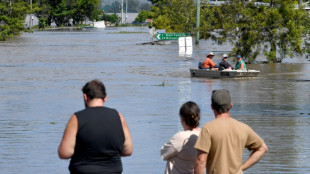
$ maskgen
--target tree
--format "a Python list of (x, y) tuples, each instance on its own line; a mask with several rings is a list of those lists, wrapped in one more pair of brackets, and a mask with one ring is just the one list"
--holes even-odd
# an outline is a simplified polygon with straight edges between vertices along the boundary
[(101, 8), (102, 1), (100, 0), (75, 0), (74, 4), (73, 2), (73, 8), (72, 6), (73, 13), (72, 17), (75, 24), (78, 24), (87, 19), (92, 20), (98, 20), (99, 18), (99, 14), (101, 14), (102, 13)]
[(153, 24), (156, 28), (161, 29), (166, 29), (167, 32), (193, 32), (195, 29), (195, 16), (196, 12), (195, 8), (195, 4), (193, 0), (163, 0), (161, 1), (157, 1), (157, 5), (151, 7), (153, 14)]
[(147, 0), (150, 1), (153, 5), (154, 3), (154, 5), (163, 1), (164, 0)]
[(0, 4), (0, 40), (4, 40), (7, 38), (11, 38), (18, 35), (23, 31), (27, 31), (26, 30), (24, 26), (24, 22), (26, 15), (27, 14), (31, 12), (30, 9), (29, 3), (22, 0), (18, 0), (12, 1), (14, 0), (10, 1), (1, 1)]
[(121, 12), (121, 3), (117, 1), (113, 2), (112, 4), (109, 12), (112, 13), (117, 13)]
[(48, 25), (50, 26), (52, 22), (51, 13), (51, 7), (49, 3), (49, 0), (32, 0), (32, 8), (34, 12), (33, 13), (39, 20), (39, 28), (40, 26), (42, 27)]
[(253, 62), (259, 53), (263, 52), (269, 62), (280, 62), (287, 56), (291, 57), (297, 54), (302, 54), (307, 49), (303, 47), (303, 39), (310, 30), (305, 26), (309, 24), (309, 17), (305, 10), (294, 8), (297, 4), (297, 0), (273, 0), (268, 2), (268, 5), (262, 3), (258, 5), (253, 1), (249, 2), (245, 2), (241, 0), (230, 0), (229, 2), (218, 7), (212, 6), (214, 7), (207, 6), (202, 9), (202, 21), (207, 21), (202, 23), (200, 30), (203, 38), (208, 39), (210, 38), (216, 41), (220, 44), (227, 41), (234, 46), (233, 51), (236, 54), (240, 54), (247, 59), (248, 62)]
[(83, 21), (88, 20), (99, 20), (99, 14), (102, 14), (101, 7), (102, 0), (43, 0), (41, 1), (46, 2), (45, 5), (49, 11), (45, 10), (46, 15), (44, 16), (48, 16), (48, 23), (50, 24), (52, 20), (55, 21), (56, 25), (58, 26), (65, 25), (63, 26), (67, 26), (71, 23), (69, 23), (69, 19), (73, 19), (73, 24), (79, 24)]
[(152, 14), (152, 12), (148, 11), (142, 10), (138, 15), (135, 20), (136, 21), (140, 23), (146, 22), (145, 21), (146, 19), (151, 18)]
[(109, 13), (111, 8), (111, 5), (105, 5), (103, 8), (104, 12), (105, 12)]
[(72, 16), (73, 12), (73, 10), (70, 10), (67, 5), (65, 0), (62, 0), (61, 3), (58, 4), (52, 11), (53, 18), (57, 26), (62, 26), (60, 25), (68, 26), (69, 24), (69, 20)]
[(121, 20), (120, 17), (119, 18), (117, 14), (113, 14), (109, 15), (108, 14), (104, 14), (102, 17), (102, 20), (109, 22), (113, 24), (118, 24), (120, 21)]

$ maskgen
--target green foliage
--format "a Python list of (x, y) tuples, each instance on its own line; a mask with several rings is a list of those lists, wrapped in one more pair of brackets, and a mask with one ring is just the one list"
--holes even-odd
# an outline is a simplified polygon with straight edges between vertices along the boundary
[[(254, 0), (250, 1), (240, 0), (230, 0), (219, 6), (211, 6), (206, 1), (202, 1), (202, 5), (200, 15), (200, 26), (199, 30), (201, 39), (211, 39), (219, 44), (228, 43), (234, 45), (233, 54), (240, 54), (250, 63), (254, 61), (259, 54), (264, 53), (269, 62), (280, 62), (286, 57), (292, 57), (306, 53), (310, 53), (310, 42), (303, 42), (310, 39), (310, 23), (309, 16), (304, 9), (297, 9), (298, 0)], [(166, 29), (167, 32), (195, 32), (196, 16), (196, 7), (192, 0), (150, 0), (153, 4), (151, 8), (154, 26), (159, 29)]]
[(162, 2), (164, 0), (149, 0), (152, 4), (156, 4)]
[(269, 5), (255, 5), (255, 1), (245, 2), (241, 0), (232, 0), (228, 3), (215, 7), (207, 7), (203, 8), (201, 13), (202, 15), (201, 20), (202, 22), (200, 30), (203, 38), (207, 39), (211, 38), (221, 44), (227, 41), (234, 46), (233, 52), (236, 54), (241, 54), (249, 62), (253, 62), (259, 53), (263, 52), (269, 62), (280, 62), (287, 56), (293, 57), (297, 54), (302, 54), (306, 50), (303, 47), (303, 38), (309, 30), (307, 26), (309, 22), (309, 17), (304, 9), (296, 9), (295, 6), (297, 2), (296, 0), (284, 0), (264, 1), (269, 3)]
[(53, 18), (57, 26), (68, 26), (69, 24), (69, 20), (71, 17), (73, 13), (73, 10), (70, 10), (67, 5), (66, 2), (66, 0), (62, 0), (59, 4), (57, 4), (56, 8), (52, 9), (52, 12)]
[(101, 9), (101, 5), (102, 1), (100, 0), (75, 0), (72, 7), (73, 13), (72, 17), (74, 21), (73, 20), (74, 24), (78, 24), (87, 19), (92, 20), (98, 20), (99, 18), (99, 14), (103, 13), (102, 12)]
[(138, 15), (135, 20), (136, 21), (140, 23), (146, 22), (144, 21), (147, 20), (145, 19), (152, 18), (152, 13), (153, 12), (149, 11), (142, 10)]
[(47, 27), (47, 19), (45, 18), (39, 18), (39, 20), (38, 27), (41, 29), (45, 29), (43, 28)]
[(156, 6), (151, 6), (151, 9), (153, 17), (153, 24), (155, 28), (162, 29), (166, 29), (167, 32), (193, 32), (195, 29), (196, 22), (195, 21), (195, 16), (196, 12), (195, 8), (195, 4), (193, 0), (161, 0), (163, 1), (158, 1), (156, 2)]
[(26, 14), (30, 12), (29, 4), (28, 3), (21, 0), (16, 0), (10, 4), (8, 1), (1, 1), (0, 4), (0, 40), (4, 40), (7, 38), (11, 38), (15, 36), (20, 34), (22, 31), (26, 31), (26, 30), (23, 23), (26, 16)]
[(113, 14), (109, 15), (108, 14), (104, 14), (101, 19), (105, 21), (109, 22), (113, 24), (118, 24), (119, 23), (121, 19), (119, 18), (117, 14)]
[(98, 20), (101, 13), (101, 6), (102, 0), (34, 0), (35, 4), (36, 5), (40, 7), (35, 14), (38, 18), (46, 18), (47, 20), (47, 24), (50, 25), (54, 20), (57, 26), (66, 26), (70, 25), (69, 20), (73, 18), (73, 24), (79, 24), (83, 21), (87, 19), (90, 20)]
[(22, 31), (26, 31), (24, 24), (24, 21), (27, 14), (33, 14), (39, 18), (39, 28), (43, 28), (47, 25), (50, 25), (54, 20), (57, 26), (69, 26), (69, 19), (73, 18), (73, 22), (77, 24), (87, 19), (90, 20), (98, 20), (101, 13), (101, 8), (102, 0), (32, 0), (32, 4), (30, 7), (29, 0), (12, 0), (8, 1), (0, 1), (0, 40), (5, 40), (6, 38), (10, 38), (20, 34)]

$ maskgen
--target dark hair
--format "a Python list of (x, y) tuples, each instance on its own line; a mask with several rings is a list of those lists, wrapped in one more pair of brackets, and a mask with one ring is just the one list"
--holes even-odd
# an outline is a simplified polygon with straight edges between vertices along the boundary
[(179, 111), (180, 117), (182, 117), (184, 120), (185, 124), (193, 128), (197, 127), (199, 125), (200, 115), (200, 109), (198, 105), (195, 102), (189, 101), (185, 103), (181, 106), (181, 107)]
[(97, 80), (93, 80), (91, 81), (86, 83), (82, 89), (82, 92), (87, 95), (90, 99), (99, 98), (104, 99), (106, 96), (106, 92), (104, 84), (101, 81)]

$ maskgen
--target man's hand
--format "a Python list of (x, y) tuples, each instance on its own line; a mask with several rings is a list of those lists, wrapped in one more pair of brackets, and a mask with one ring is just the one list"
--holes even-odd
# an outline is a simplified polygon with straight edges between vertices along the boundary
[(263, 156), (268, 150), (268, 148), (266, 144), (264, 142), (259, 148), (253, 151), (253, 152), (247, 160), (243, 163), (241, 167), (243, 171), (249, 168), (261, 159)]

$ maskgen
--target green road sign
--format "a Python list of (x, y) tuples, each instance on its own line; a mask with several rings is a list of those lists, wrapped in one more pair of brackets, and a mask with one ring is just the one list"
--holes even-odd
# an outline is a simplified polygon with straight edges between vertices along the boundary
[(178, 40), (179, 37), (183, 37), (190, 36), (190, 34), (188, 33), (160, 33), (155, 36), (158, 40)]

